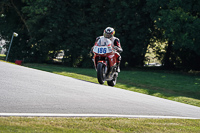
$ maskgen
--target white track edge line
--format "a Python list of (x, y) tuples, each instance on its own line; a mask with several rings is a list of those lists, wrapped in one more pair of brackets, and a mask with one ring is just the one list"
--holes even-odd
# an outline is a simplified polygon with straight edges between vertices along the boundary
[(0, 117), (8, 117), (12, 116), (21, 117), (107, 117), (124, 118), (160, 118), (169, 119), (173, 118), (180, 119), (200, 119), (200, 118), (187, 117), (173, 116), (159, 116), (143, 115), (126, 115), (110, 114), (62, 114), (46, 113), (0, 113)]

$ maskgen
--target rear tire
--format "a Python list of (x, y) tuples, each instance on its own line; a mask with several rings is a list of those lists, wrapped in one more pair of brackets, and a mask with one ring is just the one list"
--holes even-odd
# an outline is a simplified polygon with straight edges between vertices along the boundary
[(107, 81), (107, 83), (109, 86), (113, 86), (112, 87), (116, 85), (117, 80), (117, 76), (115, 76), (111, 81)]
[(97, 77), (98, 81), (100, 84), (104, 84), (105, 80), (105, 67), (103, 63), (98, 63), (97, 68)]

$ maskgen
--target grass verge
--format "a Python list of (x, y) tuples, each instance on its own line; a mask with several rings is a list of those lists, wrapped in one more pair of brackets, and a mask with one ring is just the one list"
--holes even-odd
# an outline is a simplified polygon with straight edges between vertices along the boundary
[(0, 60), (5, 60), (6, 56), (7, 55), (1, 54), (0, 55)]
[[(128, 90), (142, 93), (171, 100), (197, 106), (200, 107), (200, 75), (190, 74), (187, 73), (185, 74), (177, 72), (158, 70), (133, 70), (131, 71), (120, 71), (116, 87)], [(96, 76), (96, 72), (94, 69), (74, 68), (59, 66), (55, 65), (39, 64), (24, 64), (24, 67), (25, 66), (46, 71), (58, 74), (75, 78), (91, 82), (98, 83)]]
[(15, 133), (18, 132), (46, 132), (50, 133), (59, 132), (97, 132), (102, 133), (119, 132), (123, 133), (124, 132), (133, 132), (137, 133), (146, 132), (160, 133), (160, 132), (164, 133), (165, 132), (170, 133), (168, 132), (185, 133), (195, 133), (200, 132), (200, 122), (199, 120), (177, 119), (145, 119), (137, 118), (133, 119), (123, 118), (57, 118), (31, 117), (1, 117), (0, 120), (0, 131), (3, 132)]

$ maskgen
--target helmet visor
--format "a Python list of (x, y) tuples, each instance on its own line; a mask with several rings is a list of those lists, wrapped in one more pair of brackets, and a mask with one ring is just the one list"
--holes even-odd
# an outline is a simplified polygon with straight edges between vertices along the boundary
[(104, 32), (104, 37), (107, 38), (111, 38), (113, 35), (105, 33)]

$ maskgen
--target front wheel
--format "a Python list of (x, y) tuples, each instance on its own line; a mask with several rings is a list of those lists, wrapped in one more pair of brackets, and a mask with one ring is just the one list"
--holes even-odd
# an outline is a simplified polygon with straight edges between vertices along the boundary
[(98, 81), (100, 84), (104, 84), (105, 80), (105, 67), (103, 63), (98, 63), (97, 68), (97, 77)]

